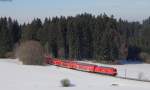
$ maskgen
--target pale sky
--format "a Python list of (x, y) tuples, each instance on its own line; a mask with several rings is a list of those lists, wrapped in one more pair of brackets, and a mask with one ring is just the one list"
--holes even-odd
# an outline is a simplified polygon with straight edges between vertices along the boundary
[(75, 16), (76, 14), (80, 14), (85, 12), (90, 13), (94, 15), (98, 15), (105, 12), (107, 15), (111, 15), (113, 14), (117, 19), (121, 17), (122, 18), (131, 21), (141, 21), (144, 19), (148, 18), (150, 15), (150, 0), (12, 0), (12, 2), (0, 1), (0, 16), (9, 16), (13, 18), (18, 20), (21, 23), (25, 22), (29, 22), (35, 18), (39, 17), (39, 18), (43, 19), (46, 17), (61, 16), (59, 15), (68, 16), (70, 15)]

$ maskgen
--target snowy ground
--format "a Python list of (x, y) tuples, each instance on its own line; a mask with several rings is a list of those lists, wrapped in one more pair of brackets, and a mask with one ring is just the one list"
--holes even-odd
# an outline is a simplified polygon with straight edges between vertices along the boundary
[[(9, 59), (11, 60), (8, 60), (0, 59), (0, 90), (131, 90), (135, 89), (138, 90), (149, 90), (150, 88), (150, 83), (146, 82), (135, 81), (120, 79), (118, 78), (101, 75), (94, 74), (83, 72), (72, 70), (54, 66), (32, 66), (22, 65), (20, 64), (16, 61)], [(150, 69), (150, 65), (146, 65), (144, 64), (142, 65), (116, 66), (117, 68), (122, 67), (120, 68), (127, 67), (132, 67), (134, 70), (134, 68), (137, 70), (142, 70), (144, 71)], [(60, 83), (61, 80), (65, 78), (68, 78), (71, 82), (74, 85), (71, 87), (62, 87)], [(112, 84), (118, 84), (118, 86), (112, 86)]]

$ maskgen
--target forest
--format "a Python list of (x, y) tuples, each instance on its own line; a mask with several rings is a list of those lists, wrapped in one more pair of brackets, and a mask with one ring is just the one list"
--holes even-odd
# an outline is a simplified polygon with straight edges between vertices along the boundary
[(40, 20), (42, 19), (36, 18), (30, 23), (19, 24), (17, 20), (14, 20), (10, 17), (1, 17), (0, 20), (0, 57), (3, 58), (7, 58), (9, 54), (13, 54), (14, 48), (15, 48), (25, 41), (32, 40), (39, 41), (43, 47), (45, 51), (45, 54), (50, 54), (52, 57), (66, 59), (71, 59), (84, 60), (84, 59), (100, 61), (114, 61), (127, 59), (128, 60), (141, 60), (140, 53), (150, 54), (150, 17), (146, 19), (141, 22), (130, 22), (126, 20), (121, 19), (116, 19), (113, 15), (109, 16), (104, 13), (96, 16), (88, 13), (82, 13), (84, 14), (79, 14), (75, 16), (69, 16), (51, 17), (47, 17), (44, 21)]

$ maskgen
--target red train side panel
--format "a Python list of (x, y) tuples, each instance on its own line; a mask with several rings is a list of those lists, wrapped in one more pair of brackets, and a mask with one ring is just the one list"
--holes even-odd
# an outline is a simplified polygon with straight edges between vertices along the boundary
[(49, 57), (46, 57), (46, 59), (45, 63), (54, 65), (63, 67), (73, 69), (85, 71), (90, 72), (96, 73), (100, 73), (109, 75), (116, 76), (117, 74), (117, 70), (115, 68), (107, 67), (95, 66), (97, 65), (89, 64), (81, 63), (73, 61), (67, 60), (62, 60)]
[(98, 66), (96, 67), (94, 72), (96, 73), (100, 73), (104, 74), (111, 75), (115, 76), (117, 74), (117, 70), (114, 68), (106, 67), (102, 67)]
[(65, 61), (67, 60), (63, 61), (62, 62), (60, 66), (68, 68), (73, 69), (73, 67), (75, 63), (76, 62), (70, 61)]
[(57, 59), (53, 59), (52, 62), (53, 65), (60, 66), (62, 62), (61, 60)]
[(79, 63), (77, 63), (75, 69), (84, 71), (93, 72), (94, 72), (94, 70), (96, 66), (91, 64)]

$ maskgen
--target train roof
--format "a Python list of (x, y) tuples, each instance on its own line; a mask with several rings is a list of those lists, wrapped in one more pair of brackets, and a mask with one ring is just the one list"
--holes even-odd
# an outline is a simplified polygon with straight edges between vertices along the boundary
[[(89, 65), (90, 67), (90, 65), (99, 67), (106, 68), (113, 68), (113, 67), (102, 66), (91, 64), (86, 63), (82, 62), (76, 62), (79, 63), (83, 65)], [(115, 69), (116, 68), (114, 68), (114, 69)]]

